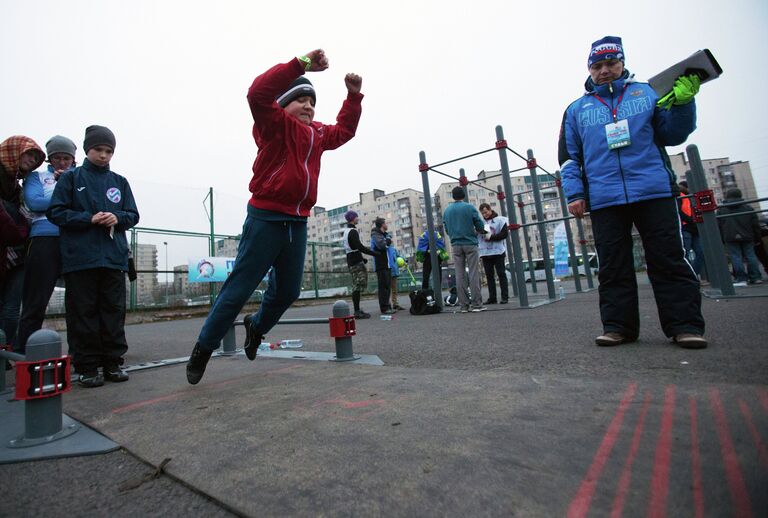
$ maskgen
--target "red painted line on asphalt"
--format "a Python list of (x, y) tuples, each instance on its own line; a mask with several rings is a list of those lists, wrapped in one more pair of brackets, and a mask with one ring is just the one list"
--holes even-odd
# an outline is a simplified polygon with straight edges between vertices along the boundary
[(568, 508), (567, 513), (567, 518), (581, 518), (587, 516), (597, 483), (619, 434), (624, 416), (636, 393), (637, 384), (633, 381), (627, 388), (616, 412), (612, 419), (588, 470)]
[(758, 451), (760, 461), (764, 469), (768, 471), (768, 453), (757, 428), (754, 423), (751, 411), (746, 403), (742, 399), (738, 399), (739, 407)]
[(694, 397), (689, 396), (689, 409), (691, 425), (691, 454), (692, 476), (692, 485), (694, 505), (694, 514), (695, 518), (704, 518), (704, 502), (701, 478), (701, 466), (698, 431), (697, 416), (697, 405)]
[(710, 405), (714, 413), (716, 428), (721, 448), (721, 453), (724, 462), (727, 481), (734, 507), (734, 513), (736, 517), (752, 517), (751, 505), (749, 497), (729, 430), (719, 391), (715, 387), (709, 390)]
[(618, 488), (613, 503), (611, 514), (611, 518), (619, 518), (622, 516), (624, 504), (631, 480), (631, 469), (639, 447), (644, 425), (644, 421), (651, 401), (651, 394), (646, 391), (640, 415), (636, 424), (629, 452), (628, 452), (620, 478)]
[[(161, 402), (171, 400), (186, 395), (191, 394), (191, 387), (187, 387), (186, 389), (163, 396), (133, 403), (111, 409), (113, 414), (117, 414), (131, 411)], [(244, 379), (252, 377), (252, 373), (231, 379), (204, 385), (200, 389), (210, 390), (242, 381)], [(288, 372), (301, 367), (297, 365), (266, 371), (262, 374), (266, 376)]]
[(768, 413), (768, 389), (767, 389), (762, 388), (758, 389), (758, 397), (765, 412)]
[(669, 486), (669, 474), (671, 455), (672, 433), (675, 399), (675, 386), (667, 386), (665, 390), (662, 418), (654, 456), (654, 466), (650, 489), (650, 500), (647, 515), (651, 517), (658, 517), (662, 518), (666, 516), (667, 501)]

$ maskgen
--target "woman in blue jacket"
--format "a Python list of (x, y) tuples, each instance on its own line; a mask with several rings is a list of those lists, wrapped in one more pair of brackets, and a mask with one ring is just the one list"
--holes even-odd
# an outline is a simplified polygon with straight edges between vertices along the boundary
[(593, 43), (588, 62), (590, 76), (586, 83), (586, 92), (565, 110), (560, 134), (559, 155), (564, 188), (570, 213), (580, 219), (589, 207), (600, 265), (599, 278), (600, 311), (605, 333), (596, 338), (596, 345), (607, 346), (636, 341), (639, 334), (639, 317), (637, 287), (633, 260), (631, 231), (634, 224), (643, 240), (649, 277), (653, 287), (663, 332), (684, 348), (706, 348), (698, 280), (685, 257), (676, 202), (676, 182), (664, 146), (682, 144), (695, 129), (696, 113), (693, 97), (698, 90), (698, 78), (680, 77), (675, 84), (674, 94), (660, 100), (649, 84), (636, 82), (624, 67), (625, 57), (620, 37), (607, 36)]
[(67, 137), (56, 135), (46, 143), (46, 152), (49, 164), (47, 170), (30, 172), (25, 178), (23, 184), (24, 203), (29, 212), (31, 224), (24, 271), (21, 318), (17, 335), (16, 348), (19, 352), (24, 353), (27, 340), (32, 333), (41, 328), (45, 315), (47, 306), (61, 272), (61, 258), (58, 226), (50, 222), (45, 215), (50, 204), (52, 195), (59, 177), (65, 172), (73, 169), (75, 165), (76, 144)]

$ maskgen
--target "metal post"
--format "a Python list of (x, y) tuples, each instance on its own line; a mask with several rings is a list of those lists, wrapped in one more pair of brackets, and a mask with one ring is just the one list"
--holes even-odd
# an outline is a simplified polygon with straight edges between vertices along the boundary
[[(710, 281), (715, 288), (719, 289), (723, 296), (735, 296), (735, 291), (723, 249), (716, 213), (704, 210), (701, 214), (703, 222), (698, 225), (707, 267), (707, 272), (710, 277)], [(692, 187), (696, 193), (708, 189), (706, 178), (697, 146), (689, 145), (686, 150), (691, 167), (691, 179), (693, 183)]]
[[(518, 288), (515, 275), (513, 276), (514, 260), (508, 231), (508, 236), (505, 242), (510, 271), (510, 282), (513, 292), (514, 297), (518, 297)], [(504, 201), (506, 196), (501, 185), (497, 185), (497, 198), (499, 201), (500, 210), (503, 217), (507, 217), (507, 205)]]
[(316, 246), (313, 241), (311, 251), (312, 258), (313, 278), (313, 282), (315, 294), (315, 298), (319, 300), (319, 289), (318, 276), (317, 265), (316, 250)]
[[(575, 248), (570, 221), (564, 221), (569, 254), (569, 260), (572, 261), (572, 271), (574, 278), (575, 288), (577, 292), (582, 292), (580, 276), (578, 269), (578, 259), (575, 252)], [(555, 171), (556, 184), (561, 207), (562, 217), (569, 217), (569, 213), (567, 209), (567, 204), (561, 182), (560, 170)], [(590, 268), (589, 264), (585, 262), (585, 271)]]
[[(24, 404), (25, 412), (25, 427), (24, 436), (10, 442), (11, 447), (24, 447), (47, 443), (70, 435), (79, 429), (79, 425), (73, 424), (62, 430), (63, 421), (62, 412), (62, 397), (60, 393), (52, 396), (25, 400)], [(61, 340), (58, 334), (54, 330), (42, 329), (33, 333), (29, 338), (26, 345), (25, 361), (31, 362), (61, 358)], [(42, 373), (43, 385), (53, 384), (54, 376), (54, 369)]]
[[(135, 282), (131, 282), (130, 285), (129, 306), (130, 310), (135, 310), (137, 306), (137, 287)], [(137, 231), (134, 226), (131, 230), (131, 247), (132, 255), (135, 263), (137, 256)]]
[(163, 242), (165, 249), (165, 271), (164, 273), (166, 306), (170, 306), (169, 300), (168, 279), (168, 245), (167, 240)]
[(427, 232), (430, 254), (430, 260), (432, 268), (432, 284), (436, 302), (442, 311), (443, 307), (442, 282), (435, 236), (434, 220), (432, 212), (432, 206), (428, 175), (429, 167), (426, 158), (425, 152), (420, 151), (419, 155), (420, 161), (419, 169), (422, 175), (422, 180), (425, 208), (427, 223)]
[(546, 276), (549, 300), (555, 300), (557, 297), (554, 285), (554, 278), (550, 262), (550, 257), (548, 240), (546, 230), (546, 224), (543, 211), (541, 196), (536, 170), (537, 168), (532, 149), (527, 150), (528, 163), (532, 184), (533, 194), (537, 219), (537, 226), (539, 231)]
[(588, 266), (585, 269), (587, 277), (587, 285), (589, 289), (594, 289), (593, 275), (592, 277), (591, 267), (589, 267), (589, 258), (588, 249), (587, 249), (583, 223), (581, 218), (576, 218), (577, 231), (581, 250), (582, 257), (584, 264)]
[[(208, 196), (209, 202), (209, 219), (210, 225), (209, 248), (209, 254), (211, 257), (215, 256), (215, 234), (214, 213), (213, 192), (213, 188), (209, 186), (209, 192)], [(212, 307), (216, 297), (216, 292), (215, 283), (209, 283), (209, 301)]]
[[(351, 361), (360, 359), (360, 356), (354, 355), (351, 336), (336, 336), (335, 340), (336, 356), (334, 360), (338, 362)], [(339, 300), (334, 303), (332, 310), (332, 316), (336, 318), (342, 318), (351, 316), (351, 311), (348, 303), (343, 300)]]
[[(6, 369), (7, 361), (4, 356), (0, 356), (0, 393), (4, 392), (6, 387)], [(0, 347), (5, 347), (7, 344), (7, 337), (4, 330), (0, 329)]]
[(510, 237), (514, 256), (515, 272), (516, 281), (519, 287), (519, 302), (521, 307), (529, 307), (528, 296), (522, 266), (522, 257), (520, 247), (519, 234), (519, 230), (511, 196), (512, 188), (506, 151), (506, 141), (505, 141), (502, 127), (499, 124), (495, 129), (497, 142), (496, 145), (499, 155), (500, 164), (502, 172), (502, 178), (505, 192), (509, 194), (506, 198), (507, 210), (510, 222)]
[(529, 236), (527, 224), (527, 218), (525, 214), (524, 203), (522, 197), (519, 193), (517, 196), (518, 202), (517, 202), (520, 209), (520, 219), (523, 231), (524, 241), (524, 246), (528, 262), (528, 270), (530, 274), (530, 282), (533, 294), (538, 292), (537, 283), (535, 276), (535, 268), (533, 263)]
[[(236, 350), (236, 340), (235, 327), (231, 326), (226, 334), (222, 340), (222, 350), (220, 355), (225, 356), (230, 356), (235, 354)], [(248, 331), (246, 328), (246, 334)]]

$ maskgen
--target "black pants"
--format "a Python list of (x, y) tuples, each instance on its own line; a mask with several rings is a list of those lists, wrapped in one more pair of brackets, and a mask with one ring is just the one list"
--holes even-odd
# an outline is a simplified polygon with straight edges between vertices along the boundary
[(502, 301), (507, 301), (509, 297), (508, 292), (508, 281), (506, 275), (504, 266), (505, 260), (505, 253), (496, 255), (482, 256), (481, 258), (488, 286), (489, 297), (488, 300), (493, 302), (497, 301), (496, 285), (494, 275), (494, 270), (498, 277)]
[[(431, 260), (431, 255), (429, 251), (426, 251), (424, 257), (424, 262), (422, 278), (422, 289), (429, 289), (431, 280), (432, 267)], [(438, 269), (441, 270), (441, 261), (438, 257)]]
[(381, 312), (386, 311), (391, 308), (390, 304), (391, 286), (391, 282), (392, 278), (391, 271), (388, 267), (387, 269), (378, 270), (376, 271), (378, 287), (378, 298)]
[(27, 340), (32, 333), (40, 329), (44, 320), (47, 306), (61, 272), (61, 260), (59, 238), (55, 236), (40, 236), (31, 238), (27, 251), (24, 274), (21, 315), (15, 348), (24, 354)]
[(128, 348), (125, 336), (126, 285), (125, 272), (103, 268), (64, 273), (66, 285), (65, 303), (66, 307), (67, 338), (76, 372), (81, 373), (92, 371), (101, 366), (109, 368), (122, 364), (122, 357)]
[(611, 207), (592, 211), (591, 216), (599, 262), (599, 287), (600, 309), (604, 332), (618, 332), (631, 339), (638, 337), (640, 325), (637, 288), (633, 259), (632, 224), (636, 227), (641, 237), (645, 251), (648, 275), (652, 285), (662, 329), (666, 336), (671, 337), (681, 333), (703, 334), (705, 325), (701, 312), (701, 295), (698, 281), (690, 265), (685, 259), (685, 251), (682, 239), (677, 204), (673, 198), (665, 198)]

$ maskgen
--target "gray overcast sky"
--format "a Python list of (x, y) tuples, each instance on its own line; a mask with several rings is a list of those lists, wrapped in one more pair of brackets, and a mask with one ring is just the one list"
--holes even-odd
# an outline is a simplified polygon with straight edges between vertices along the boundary
[[(565, 107), (582, 93), (590, 42), (608, 34), (622, 36), (629, 69), (642, 81), (701, 48), (710, 48), (724, 69), (723, 77), (703, 86), (698, 98), (698, 129), (687, 142), (697, 144), (703, 157), (750, 161), (759, 193), (768, 195), (768, 123), (762, 87), (768, 84), (768, 4), (765, 0), (601, 2), (583, 1), (392, 1), (384, 3), (294, 0), (289, 2), (169, 1), (0, 0), (2, 62), (0, 140), (17, 133), (31, 136), (42, 145), (53, 134), (67, 135), (81, 146), (85, 126), (96, 123), (111, 127), (118, 138), (112, 168), (130, 179), (142, 215), (141, 225), (206, 232), (209, 226), (201, 203), (210, 185), (215, 189), (217, 232), (238, 233), (242, 223), (255, 148), (250, 133), (251, 122), (245, 94), (253, 78), (271, 66), (318, 47), (325, 49), (332, 66), (325, 72), (308, 74), (318, 91), (317, 120), (332, 123), (345, 95), (343, 75), (351, 70), (363, 76), (363, 114), (356, 138), (339, 150), (325, 153), (317, 203), (329, 209), (357, 200), (358, 193), (380, 187), (388, 192), (409, 187), (422, 190), (417, 155), (423, 149), (433, 164), (494, 146), (494, 126), (503, 125), (509, 145), (522, 154), (531, 147), (544, 168), (556, 170), (558, 128)], [(453, 174), (463, 165), (472, 179), (480, 169), (499, 169), (497, 155), (490, 154), (444, 169)], [(523, 165), (510, 156), (512, 168)], [(436, 176), (431, 179), (435, 187), (443, 178)], [(173, 254), (171, 263), (184, 262)]]

